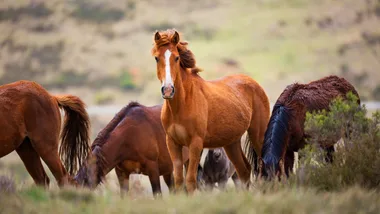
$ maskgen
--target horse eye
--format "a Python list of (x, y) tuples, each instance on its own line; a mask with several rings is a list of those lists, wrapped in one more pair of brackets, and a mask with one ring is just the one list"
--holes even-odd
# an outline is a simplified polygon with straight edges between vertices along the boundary
[(160, 61), (159, 60), (159, 58), (157, 57), (155, 57), (156, 62)]
[(179, 59), (179, 56), (178, 55), (175, 59), (176, 63)]

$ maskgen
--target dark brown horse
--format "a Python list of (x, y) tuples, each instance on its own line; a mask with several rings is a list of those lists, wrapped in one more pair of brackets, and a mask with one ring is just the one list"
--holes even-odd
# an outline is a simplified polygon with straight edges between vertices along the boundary
[[(54, 96), (49, 94), (43, 87), (36, 83), (28, 81), (20, 81), (5, 85), (0, 86), (0, 117), (2, 118), (0, 124), (0, 158), (15, 150), (22, 160), (26, 168), (37, 185), (49, 186), (49, 179), (44, 170), (40, 158), (45, 162), (53, 174), (57, 181), (59, 186), (65, 185), (70, 181), (71, 176), (76, 170), (77, 165), (81, 165), (89, 151), (89, 119), (84, 104), (78, 97), (69, 95), (61, 96)], [(64, 110), (66, 114), (61, 135), (61, 144), (58, 152), (58, 147), (61, 128), (61, 119), (60, 108)], [(60, 159), (60, 155), (63, 160), (64, 166)]]
[[(182, 151), (183, 146), (189, 147), (189, 166), (186, 178), (186, 188), (190, 194), (197, 188), (196, 176), (200, 158), (200, 154), (203, 148), (210, 148), (223, 147), (227, 155), (235, 167), (241, 181), (248, 186), (250, 179), (251, 165), (260, 155), (266, 127), (269, 120), (270, 107), (268, 98), (262, 87), (250, 77), (245, 75), (233, 75), (212, 81), (207, 81), (199, 76), (200, 69), (196, 66), (196, 62), (193, 54), (187, 47), (187, 43), (180, 40), (178, 32), (174, 30), (169, 30), (162, 32), (156, 32), (154, 36), (154, 45), (152, 52), (157, 64), (157, 76), (162, 85), (161, 90), (162, 96), (165, 100), (162, 110), (161, 118), (166, 134), (166, 140), (170, 155), (174, 165), (174, 176), (176, 189), (182, 189), (184, 180), (183, 174)], [(249, 151), (247, 152), (248, 160), (242, 150), (240, 139), (246, 131), (248, 132), (247, 143)]]
[[(169, 188), (172, 188), (172, 179), (173, 165), (169, 155), (165, 140), (165, 133), (161, 123), (160, 117), (162, 105), (147, 107), (135, 102), (130, 102), (127, 106), (120, 110), (102, 131), (98, 135), (91, 146), (92, 150), (92, 154), (81, 168), (75, 178), (78, 183), (88, 187), (95, 188), (101, 181), (114, 167), (120, 184), (121, 192), (129, 190), (129, 175), (133, 173), (141, 173), (148, 176), (151, 182), (152, 190), (155, 195), (161, 193), (161, 189), (159, 176), (162, 175)], [(188, 160), (188, 150), (184, 148), (183, 153), (184, 161)]]
[[(293, 168), (294, 160), (294, 153), (305, 146), (307, 136), (304, 132), (304, 125), (306, 112), (318, 111), (323, 109), (328, 110), (331, 101), (339, 97), (345, 98), (346, 94), (350, 92), (359, 97), (358, 93), (352, 85), (343, 78), (335, 76), (329, 76), (307, 84), (299, 84), (297, 83), (287, 86), (278, 99), (274, 106), (268, 127), (266, 131), (262, 153), (262, 158), (260, 162), (260, 174), (266, 177), (276, 174), (280, 176), (289, 175)], [(331, 161), (332, 153), (334, 150), (334, 141), (329, 142), (321, 142), (321, 146), (327, 150), (327, 159)]]

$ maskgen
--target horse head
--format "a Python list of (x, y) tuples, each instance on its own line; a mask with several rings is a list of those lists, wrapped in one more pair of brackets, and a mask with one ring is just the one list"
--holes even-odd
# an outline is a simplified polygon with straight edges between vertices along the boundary
[(179, 84), (181, 80), (177, 83), (177, 80), (180, 79), (180, 74), (181, 70), (191, 69), (191, 72), (196, 73), (201, 70), (195, 67), (196, 63), (193, 53), (187, 48), (188, 43), (186, 42), (180, 41), (180, 36), (178, 32), (174, 30), (167, 30), (160, 32), (157, 31), (154, 36), (154, 46), (152, 50), (152, 54), (155, 58), (157, 69), (157, 76), (161, 83), (161, 94), (164, 99), (171, 99), (174, 97), (176, 85), (174, 84)]

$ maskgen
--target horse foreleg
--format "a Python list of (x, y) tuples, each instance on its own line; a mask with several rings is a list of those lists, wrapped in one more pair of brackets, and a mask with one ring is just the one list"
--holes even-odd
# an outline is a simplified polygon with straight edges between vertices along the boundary
[(115, 171), (119, 182), (120, 188), (120, 192), (121, 196), (124, 196), (129, 190), (129, 178), (130, 172), (126, 172), (119, 168), (120, 167), (115, 167)]
[(164, 180), (167, 186), (168, 186), (169, 192), (172, 192), (173, 190), (174, 185), (173, 184), (173, 175), (172, 173), (168, 173), (168, 174), (163, 175)]
[(173, 163), (173, 165), (174, 173), (173, 171), (174, 176), (175, 190), (177, 191), (182, 190), (183, 186), (183, 182), (184, 178), (183, 173), (183, 167), (182, 150), (182, 146), (174, 143), (174, 141), (168, 136), (166, 136), (166, 141), (170, 156)]
[(154, 197), (158, 197), (161, 196), (162, 192), (161, 193), (160, 178), (159, 170), (157, 162), (149, 161), (146, 165), (150, 182), (151, 184), (152, 190)]
[(186, 187), (187, 191), (191, 194), (196, 190), (197, 186), (197, 179), (198, 167), (200, 160), (200, 155), (202, 151), (203, 147), (203, 139), (199, 137), (193, 137), (190, 143), (189, 148), (189, 164), (188, 171), (186, 177)]

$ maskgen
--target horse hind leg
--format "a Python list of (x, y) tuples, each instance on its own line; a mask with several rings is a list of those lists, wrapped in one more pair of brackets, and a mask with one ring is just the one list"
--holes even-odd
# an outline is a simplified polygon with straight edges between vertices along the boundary
[(228, 157), (233, 164), (236, 170), (239, 177), (243, 184), (249, 186), (251, 168), (250, 165), (246, 165), (245, 155), (244, 157), (242, 149), (241, 147), (240, 140), (235, 143), (231, 144), (230, 144), (224, 147), (224, 149)]
[(16, 150), (17, 153), (23, 162), (27, 170), (37, 185), (42, 186), (48, 187), (50, 182), (49, 178), (46, 173), (41, 162), (40, 157), (33, 147), (28, 137), (26, 137), (23, 142)]
[(59, 186), (61, 187), (69, 183), (69, 175), (66, 170), (61, 161), (58, 152), (58, 136), (57, 139), (51, 140), (47, 140), (42, 143), (42, 141), (36, 140), (31, 139), (31, 142), (35, 149), (42, 159), (46, 164), (54, 176)]

